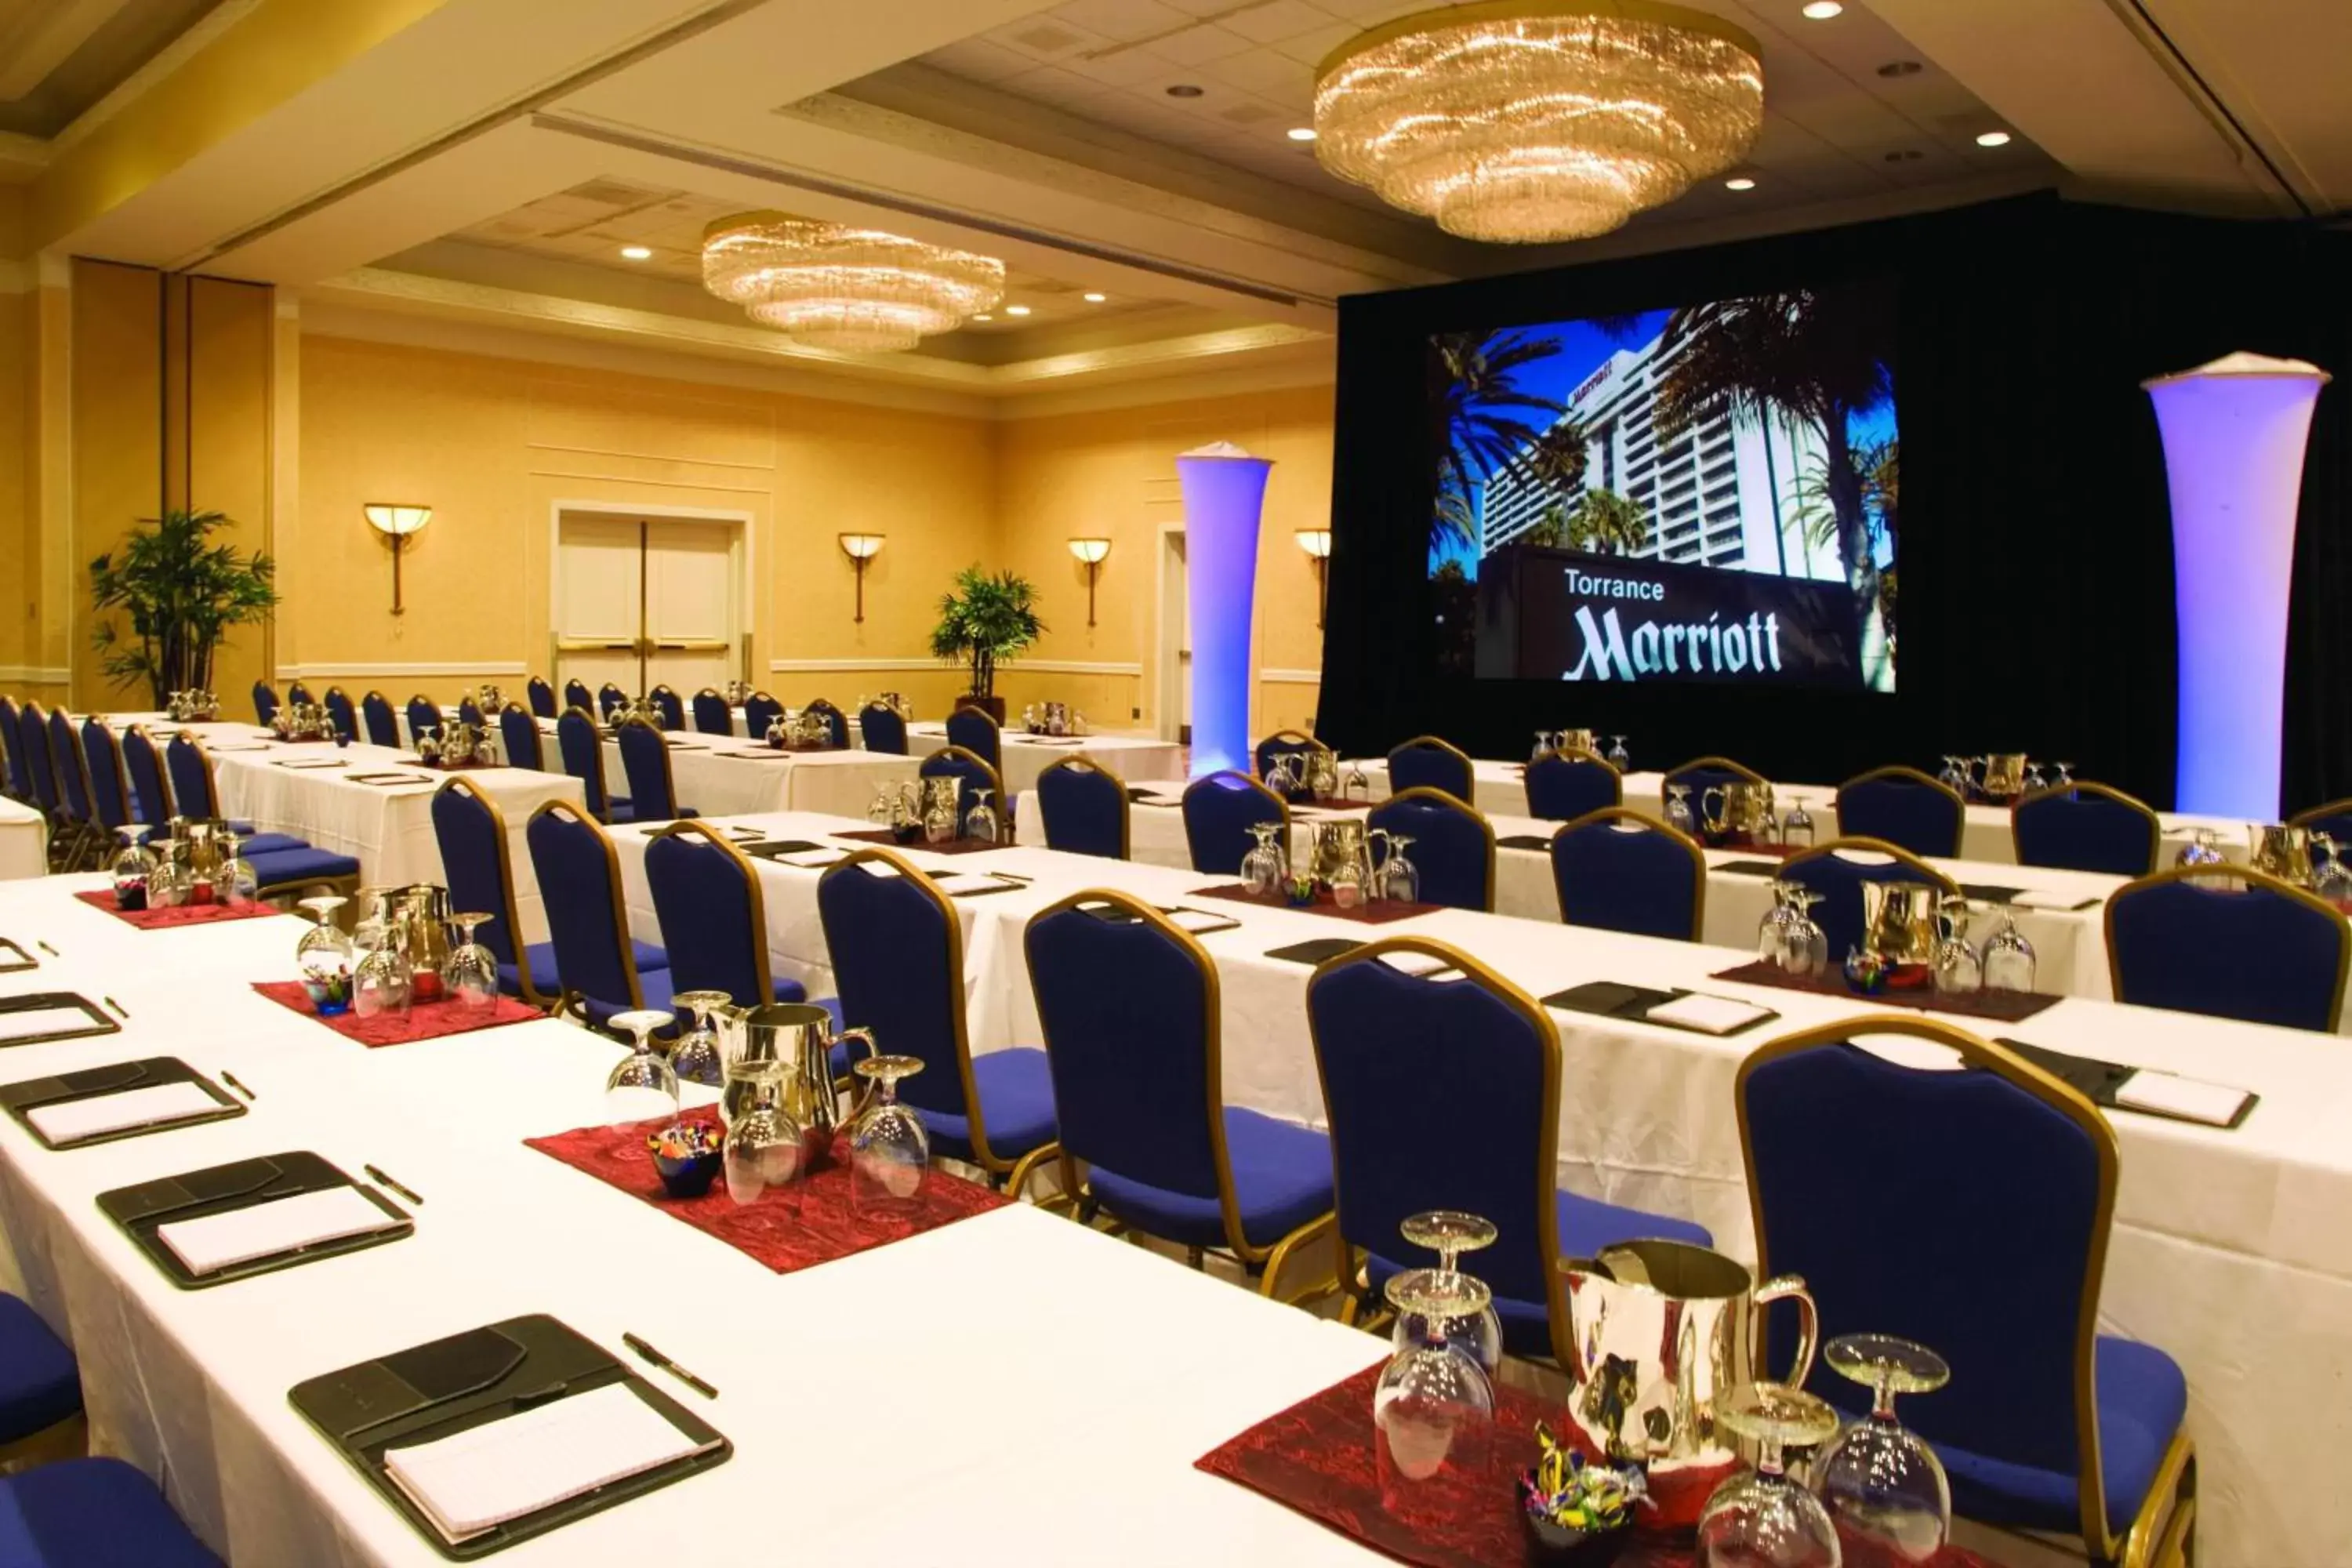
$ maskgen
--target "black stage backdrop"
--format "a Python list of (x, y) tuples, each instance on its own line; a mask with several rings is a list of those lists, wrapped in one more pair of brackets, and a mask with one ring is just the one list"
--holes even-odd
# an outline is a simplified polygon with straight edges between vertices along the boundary
[[(1780, 780), (1827, 784), (1890, 762), (1935, 770), (1943, 752), (2024, 750), (2168, 807), (2173, 801), (2176, 682), (2170, 529), (2159, 435), (2142, 381), (2240, 350), (2311, 361), (2339, 378), (2321, 394), (2305, 473), (2289, 640), (2284, 808), (2352, 795), (2352, 726), (2337, 720), (2352, 695), (2352, 237), (2294, 226), (2187, 218), (2032, 197), (1874, 224), (1342, 300), (1329, 587), (1318, 733), (1345, 753), (1371, 754), (1423, 731), (1442, 734), (1477, 755), (1523, 757), (1533, 729), (1574, 726), (1627, 734), (1637, 769), (1720, 752)], [(1894, 278), (1901, 294), (1896, 404), (1902, 439), (1898, 690), (1893, 695), (1460, 679), (1437, 675), (1425, 573), (1431, 483), (1424, 430), (1425, 343), (1431, 332), (1599, 316), (1873, 276)]]

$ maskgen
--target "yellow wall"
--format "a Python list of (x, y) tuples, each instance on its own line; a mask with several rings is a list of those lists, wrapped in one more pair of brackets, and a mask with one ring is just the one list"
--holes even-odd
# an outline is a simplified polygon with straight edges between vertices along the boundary
[(22, 260), (22, 195), (15, 188), (0, 187), (0, 576), (9, 585), (0, 592), (0, 666), (20, 669), (27, 664), (36, 606), (31, 586), (37, 569), (37, 532), (31, 522), (37, 502), (36, 469), (30, 457), (37, 438), (38, 363), (32, 347), (39, 301), (30, 264)]

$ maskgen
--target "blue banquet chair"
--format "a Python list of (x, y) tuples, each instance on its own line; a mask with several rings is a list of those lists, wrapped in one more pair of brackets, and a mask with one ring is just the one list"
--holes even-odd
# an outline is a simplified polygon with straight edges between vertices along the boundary
[(309, 704), (314, 700), (309, 689), (303, 681), (298, 679), (289, 683), (287, 692), (287, 700), (293, 703)]
[[(518, 947), (522, 935), (506, 820), (494, 800), (472, 779), (459, 774), (444, 781), (431, 801), (431, 815), (453, 912), (480, 912), (491, 917), (477, 929), (476, 940), (494, 955), (501, 991), (542, 1009), (552, 1009), (562, 992), (552, 942)], [(660, 949), (637, 943), (639, 962), (659, 962)]]
[(1525, 790), (1531, 816), (1566, 823), (1622, 804), (1622, 781), (1615, 767), (1591, 752), (1573, 750), (1549, 754), (1529, 763), (1525, 772)]
[(1922, 857), (1958, 858), (1965, 822), (1966, 803), (1958, 793), (1934, 777), (1910, 767), (1887, 766), (1867, 772), (1840, 784), (1834, 799), (1840, 837), (1874, 837)]
[(2067, 786), (2032, 793), (2020, 798), (2010, 809), (2014, 857), (2019, 864), (2136, 877), (2156, 870), (2163, 832), (2157, 814), (2137, 799), (2105, 785), (2078, 781)]
[(422, 737), (429, 733), (439, 734), (446, 721), (438, 704), (426, 695), (414, 695), (405, 704), (405, 715), (410, 746), (414, 747)]
[(726, 735), (733, 735), (733, 715), (731, 706), (723, 693), (714, 688), (708, 686), (696, 692), (691, 700), (691, 714), (694, 729), (701, 732)]
[(468, 693), (461, 695), (457, 706), (457, 721), (480, 729), (485, 728), (487, 723), (486, 716), (474, 695)]
[(745, 700), (743, 706), (746, 737), (754, 741), (764, 741), (771, 723), (784, 713), (783, 704), (770, 693), (762, 690), (754, 692)]
[[(248, 833), (251, 824), (231, 822), (231, 829), (243, 835), (239, 850), (256, 872), (257, 896), (268, 898), (325, 886), (347, 896), (359, 890), (362, 868), (358, 858), (319, 848), (295, 836), (273, 833)], [(173, 798), (182, 817), (222, 818), (212, 757), (191, 734), (175, 735), (165, 748), (165, 766), (171, 778)]]
[[(870, 703), (861, 709), (858, 717), (863, 749), (871, 752), (897, 755), (908, 754), (906, 719), (884, 703)], [(765, 733), (763, 725), (759, 732)]]
[[(1864, 932), (1863, 883), (1910, 881), (1928, 884), (1948, 898), (1961, 896), (1956, 881), (1895, 844), (1874, 839), (1843, 837), (1785, 860), (1779, 879), (1801, 885), (1822, 897), (1811, 914), (1825, 937), (1826, 956), (1832, 972), (1839, 971), (1850, 951), (1862, 947)], [(1856, 854), (1874, 857), (1869, 860), (1856, 860)]]
[[(1844, 1020), (1765, 1043), (1741, 1064), (1735, 1092), (1757, 1238), (1757, 1276), (1801, 1275), (1819, 1307), (1821, 1336), (1887, 1332), (1931, 1347), (1952, 1369), (1947, 1387), (1905, 1402), (1902, 1422), (1932, 1445), (1948, 1477), (1954, 1513), (1986, 1526), (2079, 1536), (2092, 1563), (2134, 1564), (2189, 1560), (2195, 1469), (2182, 1369), (2157, 1347), (2097, 1331), (2099, 1299), (2116, 1201), (2119, 1150), (2109, 1121), (2082, 1094), (2007, 1050), (1947, 1024), (1906, 1013)], [(1958, 1071), (1896, 1064), (1850, 1043), (1855, 1036), (1898, 1036), (1947, 1047), (1965, 1064)], [(1998, 1258), (1997, 1289), (1953, 1289), (1953, 1258)], [(1813, 1390), (1859, 1415), (1867, 1401), (1857, 1384), (1817, 1368)]]
[(1554, 835), (1549, 850), (1561, 921), (1566, 924), (1687, 942), (1702, 940), (1707, 867), (1700, 846), (1686, 835), (1634, 809), (1612, 805), (1563, 825)]
[(1418, 874), (1420, 902), (1492, 912), (1494, 906), (1496, 878), (1495, 832), (1486, 817), (1457, 797), (1436, 788), (1414, 786), (1370, 808), (1366, 826), (1412, 839), (1406, 857)]
[(585, 805), (591, 816), (604, 824), (635, 821), (632, 800), (610, 795), (606, 786), (601, 737), (595, 721), (585, 709), (572, 708), (557, 721), (558, 747), (564, 772), (583, 782)]
[[(1334, 1203), (1331, 1145), (1323, 1133), (1223, 1102), (1219, 980), (1214, 962), (1194, 939), (1167, 922), (1152, 906), (1115, 890), (1075, 893), (1029, 921), (1023, 942), (1050, 1066), (1059, 1130), (1064, 1190), (1079, 1198), (1079, 1218), (1090, 1223), (1097, 1210), (1140, 1232), (1186, 1247), (1196, 1260), (1211, 1248), (1229, 1255), (1274, 1298), (1286, 1260), (1332, 1228)], [(1328, 1274), (1295, 1300), (1328, 1293), (1335, 1282)]]
[(1434, 735), (1422, 735), (1400, 743), (1388, 753), (1391, 790), (1394, 795), (1416, 788), (1436, 788), (1465, 803), (1475, 803), (1475, 771), (1470, 758), (1461, 750)]
[(2352, 951), (2352, 928), (2342, 912), (2308, 891), (2245, 867), (2207, 865), (2170, 869), (2131, 881), (2110, 895), (2104, 918), (2113, 994), (2118, 1002), (2333, 1033), (2341, 1011)]
[(1192, 869), (1204, 873), (1235, 874), (1255, 842), (1249, 828), (1255, 824), (1273, 822), (1282, 825), (1278, 841), (1287, 845), (1291, 819), (1287, 803), (1256, 780), (1234, 771), (1220, 771), (1195, 779), (1182, 793), (1181, 807)]
[(919, 764), (919, 778), (955, 777), (960, 780), (959, 801), (959, 830), (978, 800), (980, 790), (989, 791), (995, 804), (1001, 833), (1009, 820), (1009, 803), (1005, 801), (998, 772), (982, 758), (952, 743), (930, 753)]
[(164, 775), (161, 757), (144, 726), (133, 725), (121, 736), (121, 752), (132, 793), (131, 804), (133, 819), (152, 828), (158, 828), (174, 815), (171, 795)]
[(1671, 798), (1670, 787), (1679, 784), (1689, 788), (1689, 805), (1696, 820), (1702, 820), (1702, 799), (1705, 790), (1736, 782), (1764, 783), (1761, 774), (1730, 759), (1718, 756), (1705, 756), (1689, 761), (1662, 775), (1659, 799), (1662, 809)]
[(828, 742), (834, 749), (848, 749), (850, 744), (848, 721), (841, 710), (828, 700), (817, 697), (805, 705), (803, 712), (823, 716), (827, 723)]
[(68, 869), (81, 868), (104, 844), (91, 804), (91, 784), (78, 732), (62, 707), (49, 714), (47, 742), (58, 781), (59, 802), (52, 816), (52, 827), (64, 829), (57, 847)]
[(561, 712), (554, 689), (549, 680), (534, 673), (529, 678), (526, 687), (527, 703), (532, 717), (550, 720), (555, 719)]
[[(577, 1011), (593, 1028), (604, 1029), (616, 1014), (648, 1006), (648, 987), (666, 999), (670, 993), (667, 952), (630, 940), (616, 854), (609, 837), (593, 818), (565, 801), (551, 800), (537, 807), (526, 826), (526, 838), (545, 910), (557, 970), (559, 1012)], [(641, 964), (640, 955), (658, 956), (658, 964)]]
[(109, 726), (94, 716), (86, 720), (80, 729), (80, 740), (89, 778), (91, 804), (96, 822), (110, 834), (140, 822), (133, 809), (133, 800), (121, 742)]
[[(1648, 1237), (1711, 1245), (1703, 1226), (1557, 1190), (1562, 1056), (1558, 1028), (1535, 1000), (1455, 947), (1410, 936), (1364, 945), (1318, 965), (1308, 984), (1308, 1016), (1334, 1153), (1340, 1281), (1351, 1291), (1345, 1320), (1380, 1302), (1386, 1279), (1400, 1268), (1436, 1266), (1436, 1257), (1403, 1241), (1398, 1227), (1409, 1215), (1439, 1208), (1484, 1215), (1497, 1227), (1496, 1242), (1475, 1257), (1479, 1277), (1491, 1287), (1507, 1351), (1521, 1357), (1567, 1356), (1570, 1340), (1559, 1258), (1591, 1256), (1611, 1243)], [(1443, 1132), (1459, 1107), (1481, 1107), (1477, 1137), (1459, 1140)], [(1392, 954), (1443, 966), (1415, 976), (1386, 961)]]
[(251, 693), (258, 724), (266, 728), (271, 725), (281, 706), (279, 696), (266, 680), (257, 679), (253, 683)]
[(121, 1459), (93, 1457), (61, 1459), (0, 1479), (0, 1563), (29, 1568), (221, 1568), (221, 1563), (175, 1514), (152, 1480)]
[[(1305, 731), (1285, 728), (1263, 738), (1253, 750), (1254, 774), (1263, 782), (1267, 779), (1271, 766), (1279, 759), (1296, 756), (1311, 758), (1318, 753), (1328, 755), (1330, 749)], [(1311, 796), (1311, 790), (1302, 782), (1298, 790), (1291, 793), (1289, 799), (1305, 800)]]
[(1041, 771), (1036, 784), (1037, 804), (1048, 848), (1114, 858), (1128, 859), (1130, 851), (1129, 798), (1120, 776), (1082, 753), (1059, 759)]
[(31, 778), (26, 763), (21, 730), (21, 711), (14, 698), (0, 694), (0, 748), (5, 754), (7, 792), (12, 798), (26, 803), (33, 798)]
[(925, 1069), (899, 1081), (898, 1095), (922, 1117), (935, 1152), (978, 1166), (1008, 1193), (1021, 1195), (1033, 1171), (1058, 1151), (1050, 1067), (1044, 1050), (1019, 1047), (976, 1055), (971, 1051), (967, 1029), (963, 931), (954, 904), (908, 860), (879, 847), (853, 854), (823, 872), (818, 884), (819, 912), (845, 1026), (870, 1028), (886, 1051), (921, 1059)]
[(584, 681), (575, 677), (568, 679), (565, 683), (559, 712), (553, 716), (560, 717), (560, 712), (576, 707), (593, 713), (596, 710), (595, 698)]
[(608, 681), (600, 688), (597, 696), (597, 710), (604, 722), (610, 723), (616, 713), (628, 705), (627, 694), (617, 684)]
[(49, 716), (37, 701), (26, 700), (21, 711), (19, 732), (26, 756), (32, 802), (53, 824), (58, 818), (61, 805), (58, 771), (51, 754)]
[[(754, 1006), (763, 1002), (796, 1003), (806, 1001), (806, 990), (797, 980), (772, 978), (764, 900), (756, 868), (732, 843), (698, 822), (677, 822), (653, 835), (646, 847), (645, 870), (670, 964), (657, 1002), (651, 975), (645, 981), (649, 1006), (667, 1007), (677, 991), (711, 990), (725, 993), (737, 1005)], [(836, 1078), (848, 1072), (847, 1047), (836, 1045), (833, 1066)]]
[(679, 731), (687, 729), (686, 705), (679, 693), (665, 682), (655, 686), (646, 695), (660, 715), (660, 729), (670, 731)]
[(379, 690), (371, 689), (361, 700), (361, 712), (367, 742), (398, 750), (401, 745), (401, 734), (394, 710), (387, 698)]
[(325, 694), (323, 704), (336, 735), (356, 742), (361, 738), (355, 704), (348, 693), (339, 686), (331, 686)]
[(663, 731), (639, 716), (631, 716), (615, 726), (615, 739), (630, 791), (631, 820), (638, 822), (663, 821), (691, 817), (698, 814), (677, 802), (667, 742)]
[(2288, 819), (2292, 825), (2327, 834), (2348, 854), (2352, 854), (2352, 799), (2330, 802), (2297, 814)]
[(948, 744), (961, 748), (982, 760), (992, 769), (1002, 770), (1002, 731), (999, 722), (984, 710), (964, 705), (954, 710), (945, 721), (944, 728)]
[(518, 703), (509, 702), (501, 711), (498, 720), (505, 766), (544, 772), (543, 742), (537, 720), (530, 710)]

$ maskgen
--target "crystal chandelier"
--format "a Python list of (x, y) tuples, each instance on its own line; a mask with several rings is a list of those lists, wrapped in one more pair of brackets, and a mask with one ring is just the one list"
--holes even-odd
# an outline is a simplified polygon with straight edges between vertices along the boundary
[(914, 348), (922, 336), (954, 330), (970, 315), (991, 309), (1003, 296), (1006, 275), (1003, 261), (883, 232), (761, 212), (737, 216), (709, 226), (701, 248), (705, 286), (716, 297), (742, 306), (753, 320), (782, 330), (805, 346), (856, 353), (883, 353)]
[(1365, 32), (1327, 58), (1318, 73), (1315, 106), (1318, 158), (1335, 175), (1370, 187), (1391, 205), (1434, 217), (1444, 230), (1475, 240), (1524, 243), (1590, 237), (1616, 228), (1638, 212), (1676, 199), (1696, 180), (1736, 164), (1760, 128), (1763, 85), (1759, 47), (1747, 34), (1706, 13), (1644, 0), (1487, 0), (1411, 16)]

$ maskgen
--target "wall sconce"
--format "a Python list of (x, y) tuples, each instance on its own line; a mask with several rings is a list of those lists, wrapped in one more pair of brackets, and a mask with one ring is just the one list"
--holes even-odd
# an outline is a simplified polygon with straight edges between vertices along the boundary
[(1318, 614), (1317, 626), (1319, 630), (1324, 624), (1328, 586), (1328, 562), (1331, 542), (1331, 533), (1328, 529), (1296, 531), (1296, 538), (1300, 547), (1312, 561), (1318, 583)]
[(852, 561), (856, 579), (856, 594), (855, 621), (860, 625), (863, 620), (863, 581), (868, 563), (878, 552), (885, 542), (885, 536), (877, 533), (842, 533), (837, 536), (840, 546), (845, 555)]
[(364, 515), (372, 526), (389, 538), (392, 552), (394, 592), (392, 613), (396, 616), (404, 613), (402, 594), (401, 560), (406, 540), (421, 531), (432, 519), (432, 507), (425, 505), (397, 503), (368, 503), (363, 506)]
[(1090, 628), (1096, 626), (1096, 585), (1099, 564), (1106, 559), (1112, 542), (1109, 539), (1097, 537), (1079, 537), (1068, 539), (1068, 546), (1073, 556), (1087, 566), (1089, 595), (1088, 617), (1087, 624)]

